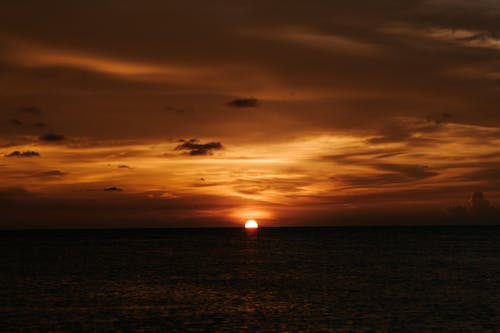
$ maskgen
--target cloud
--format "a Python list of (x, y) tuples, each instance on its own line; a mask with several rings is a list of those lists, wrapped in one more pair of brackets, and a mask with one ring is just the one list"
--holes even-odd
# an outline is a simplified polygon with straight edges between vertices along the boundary
[(323, 156), (322, 159), (329, 160), (337, 162), (344, 162), (351, 163), (355, 160), (361, 158), (377, 159), (381, 159), (395, 156), (399, 155), (404, 152), (399, 149), (377, 149), (367, 148), (363, 147), (362, 149), (352, 150), (345, 152), (335, 154), (331, 155)]
[(229, 209), (241, 207), (242, 202), (239, 198), (225, 197), (205, 195), (185, 195), (181, 197), (172, 197), (163, 191), (147, 191), (138, 193), (93, 191), (89, 192), (85, 191), (64, 193), (57, 195), (44, 195), (17, 188), (0, 188), (0, 205), (2, 209), (2, 219), (0, 219), (0, 228), (20, 228), (25, 227), (38, 228), (50, 226), (55, 227), (81, 227), (86, 228), (99, 227), (124, 227), (139, 226), (143, 227), (154, 226), (158, 227), (173, 226), (217, 226), (223, 224), (230, 226), (231, 221), (225, 213)]
[(40, 178), (56, 178), (61, 177), (66, 175), (66, 173), (62, 172), (59, 170), (49, 170), (51, 171), (41, 172), (34, 175)]
[(259, 179), (237, 179), (231, 184), (237, 193), (248, 195), (262, 195), (266, 192), (274, 192), (285, 193), (288, 195), (295, 194), (301, 192), (303, 188), (310, 184), (312, 180), (305, 177), (295, 179), (291, 179), (280, 177), (270, 177), (263, 180)]
[(47, 124), (43, 122), (38, 122), (34, 123), (34, 126), (39, 128), (43, 128), (47, 126)]
[(164, 110), (171, 112), (178, 115), (182, 115), (191, 114), (197, 111), (193, 108), (191, 107), (181, 107), (171, 106), (167, 106), (163, 108), (165, 109)]
[(1, 203), (7, 206), (4, 207), (9, 207), (9, 203), (14, 203), (15, 201), (19, 201), (23, 202), (26, 199), (32, 199), (36, 196), (33, 193), (26, 190), (22, 188), (15, 187), (13, 188), (0, 188), (0, 203)]
[(456, 220), (460, 220), (460, 221), (464, 220), (468, 220), (470, 217), (467, 207), (464, 205), (455, 205), (445, 208), (445, 212), (451, 217)]
[(430, 115), (423, 119), (404, 119), (394, 120), (384, 126), (380, 131), (380, 135), (367, 139), (367, 143), (374, 144), (399, 143), (405, 142), (415, 145), (428, 145), (435, 141), (431, 138), (422, 134), (435, 132), (442, 128), (449, 120), (451, 117), (450, 113), (445, 112), (435, 115)]
[(487, 200), (483, 192), (474, 192), (468, 202), (472, 216), (480, 216), (485, 215), (490, 213), (495, 210), (494, 209), (489, 200)]
[(405, 176), (410, 179), (422, 179), (438, 175), (438, 173), (430, 170), (427, 166), (404, 164), (376, 163), (378, 164), (372, 164), (372, 166), (379, 170), (396, 172)]
[(492, 49), (500, 51), (500, 39), (494, 36), (488, 31), (481, 31), (460, 29), (442, 28), (433, 28), (427, 31), (427, 36), (434, 39), (455, 43), (462, 46), (469, 47), (483, 48)]
[(122, 188), (116, 187), (112, 186), (114, 187), (109, 187), (104, 189), (104, 191), (113, 192), (120, 192), (124, 190), (120, 189)]
[(61, 135), (53, 133), (49, 133), (39, 137), (39, 140), (47, 142), (59, 142), (65, 140), (65, 137)]
[(496, 221), (500, 212), (491, 203), (486, 197), (483, 192), (477, 191), (472, 194), (470, 198), (465, 205), (455, 205), (447, 208), (446, 211), (452, 218), (462, 221), (472, 220), (477, 222), (481, 222)]
[[(462, 176), (461, 177), (462, 180), (469, 181), (485, 181), (500, 180), (500, 163), (496, 162), (493, 162), (492, 165), (497, 167), (495, 168), (486, 168), (477, 170), (467, 173)], [(493, 157), (498, 157), (494, 155), (493, 155)], [(475, 163), (476, 166), (479, 163)]]
[(238, 98), (228, 102), (227, 106), (236, 107), (242, 108), (247, 107), (254, 107), (258, 106), (259, 103), (257, 99), (255, 98)]
[(12, 118), (11, 120), (10, 118), (10, 123), (13, 125), (17, 126), (21, 126), (23, 123), (22, 121), (16, 118)]
[(201, 156), (212, 155), (213, 151), (222, 149), (223, 145), (219, 142), (210, 142), (202, 144), (198, 143), (198, 139), (191, 139), (189, 140), (181, 140), (182, 144), (178, 145), (174, 150), (185, 150), (189, 151), (189, 155), (194, 156)]
[(431, 122), (437, 125), (448, 122), (451, 117), (451, 114), (447, 112), (445, 112), (440, 114), (434, 115), (430, 115), (427, 117), (427, 121), (430, 122)]
[(356, 55), (371, 55), (381, 53), (382, 47), (373, 43), (361, 41), (344, 35), (320, 32), (309, 28), (297, 27), (285, 27), (272, 30), (268, 29), (264, 31), (257, 30), (251, 31), (244, 31), (243, 34), (264, 39), (269, 39), (286, 42), (337, 53), (344, 53)]
[(367, 142), (371, 144), (375, 144), (396, 143), (409, 140), (414, 135), (415, 129), (411, 125), (404, 122), (391, 122), (383, 127), (379, 136), (368, 139)]
[(331, 177), (332, 181), (338, 181), (346, 185), (356, 187), (376, 187), (394, 184), (398, 184), (405, 183), (412, 180), (400, 174), (394, 173), (384, 173), (382, 174), (361, 175), (344, 174)]
[(456, 181), (467, 183), (472, 183), (476, 186), (486, 191), (497, 191), (500, 186), (500, 162), (496, 161), (490, 163), (486, 162), (481, 163), (477, 162), (470, 163), (464, 167), (473, 167), (477, 169), (459, 175), (453, 178)]
[(131, 169), (131, 167), (127, 165), (118, 165), (117, 168), (122, 169)]
[(493, 33), (489, 31), (483, 30), (466, 29), (458, 27), (437, 27), (439, 26), (423, 27), (401, 24), (400, 24), (386, 26), (383, 30), (384, 32), (401, 35), (408, 37), (420, 38), (433, 40), (447, 43), (462, 47), (479, 48), (500, 51), (500, 39)]
[(19, 151), (15, 151), (8, 154), (4, 156), (7, 157), (13, 157), (24, 158), (39, 157), (40, 155), (38, 152), (34, 151), (22, 151), (24, 152)]
[(475, 1), (463, 0), (424, 0), (422, 3), (423, 6), (430, 9), (435, 10), (440, 13), (451, 10), (462, 11), (466, 13), (470, 13), (477, 14), (478, 12), (482, 12), (487, 15), (498, 13), (498, 4), (497, 0), (479, 0)]
[(42, 113), (42, 109), (36, 106), (23, 106), (19, 107), (11, 108), (16, 112), (21, 114), (34, 115), (39, 115)]
[(417, 181), (439, 175), (438, 173), (431, 170), (425, 166), (406, 164), (376, 163), (361, 163), (361, 165), (365, 165), (384, 172), (382, 173), (368, 173), (363, 175), (343, 174), (331, 177), (332, 180), (341, 182), (349, 186), (360, 187), (377, 187), (387, 185), (408, 183)]
[[(37, 44), (17, 39), (18, 40), (10, 40), (5, 43), (6, 51), (3, 56), (5, 60), (12, 64), (27, 68), (66, 68), (102, 74), (134, 80), (140, 81), (190, 83), (194, 81), (198, 82), (219, 72), (213, 68), (196, 66), (196, 67), (185, 66), (180, 64), (164, 64), (105, 56), (99, 54), (68, 50), (70, 49), (60, 49), (49, 46)], [(32, 111), (37, 111), (37, 108), (33, 107)], [(24, 110), (28, 111), (31, 109), (27, 108)]]

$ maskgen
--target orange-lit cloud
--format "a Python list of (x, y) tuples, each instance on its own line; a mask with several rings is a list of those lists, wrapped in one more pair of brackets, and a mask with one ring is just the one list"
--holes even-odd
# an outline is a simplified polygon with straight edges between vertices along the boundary
[(178, 65), (170, 65), (152, 64), (130, 61), (88, 53), (74, 51), (47, 47), (31, 43), (10, 40), (6, 44), (7, 53), (4, 54), (5, 60), (24, 67), (65, 67), (91, 71), (104, 74), (113, 75), (136, 80), (147, 80), (170, 81), (184, 82), (199, 79), (208, 73), (208, 69), (198, 68), (189, 68)]
[(344, 53), (362, 55), (374, 55), (383, 51), (381, 47), (375, 44), (361, 41), (345, 36), (323, 33), (308, 29), (293, 27), (286, 27), (286, 28), (257, 31), (244, 31), (243, 34), (260, 38), (269, 39), (293, 43), (304, 46), (332, 52)]
[(461, 190), (442, 196), (440, 188), (487, 188), (493, 185), (478, 175), (492, 169), (499, 163), (500, 153), (497, 148), (500, 143), (500, 137), (489, 141), (489, 146), (480, 145), (482, 139), (496, 135), (497, 129), (448, 123), (426, 133), (428, 141), (423, 144), (413, 144), (410, 137), (385, 143), (367, 144), (370, 137), (356, 136), (334, 136), (327, 134), (299, 138), (291, 142), (230, 145), (210, 156), (186, 155), (176, 150), (178, 142), (141, 143), (94, 148), (89, 147), (51, 146), (40, 144), (11, 147), (3, 153), (13, 150), (25, 151), (38, 150), (43, 156), (35, 160), (5, 159), (2, 169), (6, 179), (3, 187), (12, 188), (18, 186), (21, 178), (23, 188), (33, 193), (40, 193), (57, 198), (70, 190), (74, 198), (87, 198), (89, 194), (102, 192), (112, 188), (119, 188), (125, 198), (141, 197), (168, 201), (174, 198), (209, 196), (215, 198), (222, 195), (240, 204), (230, 207), (220, 205), (225, 199), (209, 208), (193, 203), (192, 213), (199, 218), (219, 218), (228, 221), (249, 216), (266, 220), (271, 224), (280, 219), (289, 219), (296, 206), (307, 206), (319, 204), (332, 212), (357, 209), (361, 198), (393, 195), (391, 204), (414, 202), (435, 204), (436, 200), (442, 204), (461, 195)]

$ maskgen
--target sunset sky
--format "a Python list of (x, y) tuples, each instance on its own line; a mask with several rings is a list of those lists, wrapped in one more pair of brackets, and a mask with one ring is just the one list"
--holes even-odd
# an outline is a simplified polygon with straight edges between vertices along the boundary
[(0, 11), (0, 228), (200, 226), (239, 226), (251, 218), (266, 226), (446, 223), (446, 207), (465, 204), (473, 192), (482, 191), (493, 204), (500, 202), (500, 4), (497, 0), (343, 1), (321, 0), (153, 1), (107, 0), (67, 1), (1, 0)]

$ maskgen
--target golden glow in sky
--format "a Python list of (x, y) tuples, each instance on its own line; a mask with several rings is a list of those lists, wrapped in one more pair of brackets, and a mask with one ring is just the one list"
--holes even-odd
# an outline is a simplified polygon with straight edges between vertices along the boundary
[[(454, 6), (448, 1), (431, 0), (404, 5), (367, 1), (362, 12), (355, 3), (324, 2), (313, 4), (291, 0), (286, 7), (255, 2), (222, 1), (220, 5), (207, 7), (206, 3), (158, 2), (143, 7), (119, 2), (58, 2), (57, 8), (38, 1), (1, 1), (0, 10), (0, 207), (4, 207), (0, 227), (227, 226), (239, 227), (248, 216), (271, 225), (339, 225), (390, 217), (394, 223), (412, 223), (445, 216), (447, 207), (465, 202), (473, 192), (484, 191), (492, 202), (500, 200), (500, 76), (498, 20), (481, 0)], [(458, 16), (443, 20), (442, 12), (451, 12)]]

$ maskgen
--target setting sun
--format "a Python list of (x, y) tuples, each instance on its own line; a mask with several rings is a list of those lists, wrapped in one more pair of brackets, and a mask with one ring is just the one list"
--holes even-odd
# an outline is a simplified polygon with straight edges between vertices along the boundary
[(246, 220), (245, 227), (247, 229), (257, 229), (258, 227), (258, 223), (254, 220), (248, 220), (247, 222)]

